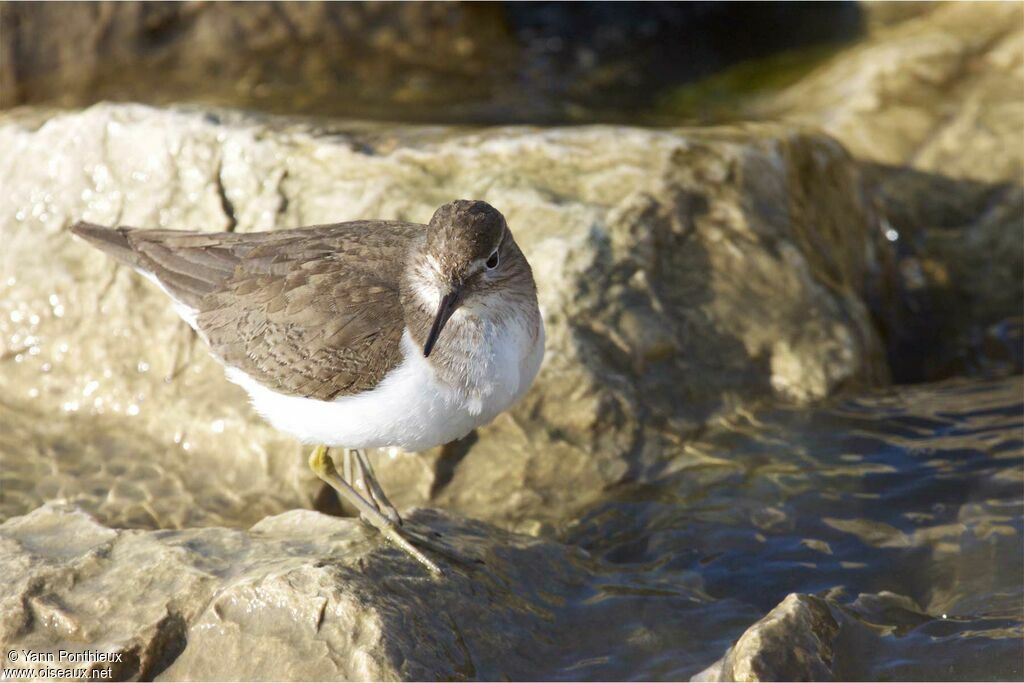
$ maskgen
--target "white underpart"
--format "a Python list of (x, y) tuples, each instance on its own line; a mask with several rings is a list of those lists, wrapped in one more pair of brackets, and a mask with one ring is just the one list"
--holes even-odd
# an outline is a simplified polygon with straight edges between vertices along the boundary
[(451, 386), (439, 381), (432, 366), (406, 330), (401, 340), (403, 359), (374, 389), (355, 395), (324, 401), (282, 394), (265, 387), (237, 368), (227, 368), (227, 377), (248, 391), (256, 410), (276, 428), (292, 434), (305, 443), (354, 448), (396, 447), (411, 451), (422, 450), (461, 438), (474, 429), (489, 422), (524, 394), (540, 366), (543, 354), (543, 327), (534, 342), (533, 335), (499, 334), (491, 339), (492, 361), (478, 366), (477, 375), (467, 384), (481, 388), (476, 390)]
[[(464, 360), (465, 382), (454, 387), (439, 380), (433, 367), (406, 329), (401, 340), (403, 360), (372, 390), (327, 401), (282, 394), (267, 387), (238, 368), (226, 367), (226, 377), (246, 390), (256, 411), (277, 429), (289, 433), (308, 444), (352, 448), (397, 447), (412, 452), (451, 442), (488, 423), (518, 400), (530, 386), (542, 363), (545, 338), (543, 322), (537, 316), (537, 329), (518, 316), (508, 317), (503, 325), (481, 320), (469, 306), (456, 310), (439, 343), (457, 344), (461, 336), (452, 333), (459, 324), (470, 324), (465, 316), (472, 316), (479, 331), (478, 339), (455, 352)], [(170, 297), (179, 316), (205, 339), (196, 322), (197, 311), (174, 298), (152, 273), (138, 270)]]

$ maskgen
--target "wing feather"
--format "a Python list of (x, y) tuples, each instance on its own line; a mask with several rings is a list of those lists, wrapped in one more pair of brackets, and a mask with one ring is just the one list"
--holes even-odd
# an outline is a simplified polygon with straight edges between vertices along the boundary
[(72, 230), (131, 267), (154, 276), (174, 299), (196, 310), (196, 324), (216, 357), (277, 392), (326, 400), (371, 389), (401, 360), (399, 343), (404, 327), (399, 291), (402, 259), (415, 240), (422, 238), (424, 225), (389, 221), (362, 221), (269, 233), (204, 233), (164, 230), (106, 229), (79, 223)]

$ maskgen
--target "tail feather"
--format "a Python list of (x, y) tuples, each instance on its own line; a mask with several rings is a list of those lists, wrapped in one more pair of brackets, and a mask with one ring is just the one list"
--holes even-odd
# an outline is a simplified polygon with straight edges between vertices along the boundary
[(145, 270), (142, 257), (134, 250), (127, 236), (132, 230), (131, 228), (110, 228), (85, 222), (78, 222), (71, 226), (71, 232), (114, 258), (118, 261), (135, 269)]
[(76, 222), (70, 231), (120, 262), (132, 268), (155, 282), (176, 302), (195, 308), (204, 296), (214, 290), (233, 273), (237, 258), (228, 251), (221, 256), (215, 246), (205, 244), (211, 239), (211, 234), (164, 230), (148, 230), (122, 227), (110, 228), (84, 222)]

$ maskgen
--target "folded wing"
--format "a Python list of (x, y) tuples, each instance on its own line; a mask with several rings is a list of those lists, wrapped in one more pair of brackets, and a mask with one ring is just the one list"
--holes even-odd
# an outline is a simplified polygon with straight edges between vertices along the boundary
[(195, 311), (195, 325), (215, 356), (276, 392), (327, 400), (372, 389), (401, 359), (399, 343), (404, 327), (399, 291), (402, 258), (414, 240), (422, 234), (423, 225), (387, 221), (362, 221), (269, 233), (204, 233), (164, 230), (110, 229), (83, 223), (76, 224), (71, 230), (127, 265), (156, 280), (176, 302)]

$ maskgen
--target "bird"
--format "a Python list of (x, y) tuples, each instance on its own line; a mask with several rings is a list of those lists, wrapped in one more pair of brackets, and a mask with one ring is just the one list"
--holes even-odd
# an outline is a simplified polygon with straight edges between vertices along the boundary
[[(275, 428), (314, 448), (308, 460), (312, 471), (359, 511), (361, 518), (436, 575), (444, 572), (420, 547), (459, 559), (449, 546), (406, 525), (379, 485), (365, 450), (384, 447), (417, 452), (462, 438), (513, 405), (533, 383), (544, 358), (545, 332), (532, 270), (500, 211), (484, 201), (461, 199), (439, 206), (427, 224), (390, 220), (362, 220), (266, 232), (212, 232), (104, 226), (78, 221), (70, 231), (152, 282), (169, 297), (177, 314), (193, 328), (231, 380), (247, 392), (254, 409)], [(329, 449), (343, 451), (341, 473)]]

